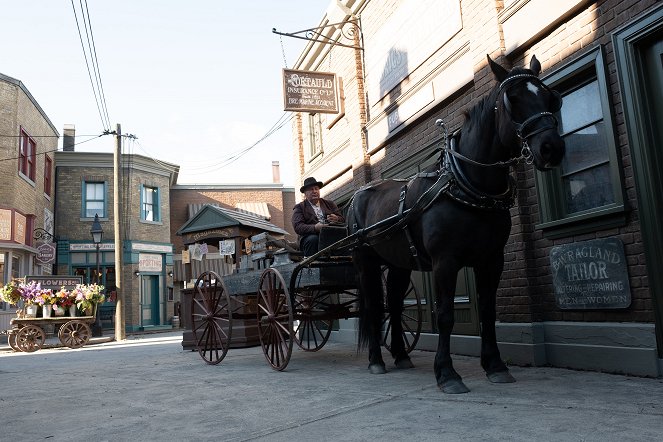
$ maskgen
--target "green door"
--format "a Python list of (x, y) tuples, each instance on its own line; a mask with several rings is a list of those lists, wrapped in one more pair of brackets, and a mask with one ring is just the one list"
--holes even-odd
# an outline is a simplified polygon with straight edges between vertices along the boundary
[(155, 326), (160, 324), (160, 311), (158, 275), (141, 275), (141, 323), (142, 327), (146, 327)]

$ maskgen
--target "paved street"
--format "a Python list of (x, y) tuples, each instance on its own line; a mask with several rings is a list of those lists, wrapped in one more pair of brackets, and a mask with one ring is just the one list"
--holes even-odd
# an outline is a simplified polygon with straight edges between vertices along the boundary
[(472, 392), (462, 395), (445, 395), (437, 389), (432, 371), (433, 353), (416, 351), (411, 354), (417, 369), (404, 371), (391, 370), (386, 376), (370, 375), (366, 369), (366, 354), (356, 355), (353, 345), (329, 342), (319, 353), (305, 353), (295, 348), (287, 370), (279, 373), (269, 368), (259, 348), (231, 349), (219, 366), (206, 365), (197, 353), (181, 350), (181, 332), (131, 336), (127, 341), (96, 344), (77, 350), (62, 348), (46, 349), (30, 354), (11, 352), (8, 348), (0, 347), (0, 415), (2, 419), (2, 441), (153, 441), (212, 440), (235, 441), (255, 440), (284, 441), (298, 440), (347, 441), (380, 440), (445, 441), (476, 440), (487, 441), (659, 441), (663, 439), (663, 379), (650, 379), (550, 368), (512, 367), (517, 383), (497, 386), (487, 381), (476, 358), (456, 356), (456, 367)]

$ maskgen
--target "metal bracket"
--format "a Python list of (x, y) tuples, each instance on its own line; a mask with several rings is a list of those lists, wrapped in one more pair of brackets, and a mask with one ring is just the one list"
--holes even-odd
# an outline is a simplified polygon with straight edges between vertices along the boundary
[[(363, 50), (361, 43), (361, 29), (358, 18), (351, 18), (351, 19), (341, 22), (314, 28), (307, 29), (291, 33), (278, 32), (274, 27), (271, 32), (279, 35), (311, 41), (318, 43), (327, 44), (334, 46), (339, 46), (356, 49)], [(341, 43), (322, 34), (322, 31), (331, 27), (335, 27), (341, 31), (341, 37), (354, 42), (356, 33), (359, 33), (359, 46), (352, 44)]]
[(58, 242), (58, 238), (46, 230), (42, 228), (35, 228), (33, 231), (34, 236), (33, 237), (34, 240), (46, 240), (54, 242)]

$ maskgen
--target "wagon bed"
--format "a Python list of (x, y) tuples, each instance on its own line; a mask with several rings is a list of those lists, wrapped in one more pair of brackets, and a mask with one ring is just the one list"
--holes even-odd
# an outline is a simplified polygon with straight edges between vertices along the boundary
[(13, 350), (23, 352), (33, 352), (41, 349), (44, 345), (46, 338), (46, 334), (45, 327), (51, 325), (55, 328), (58, 328), (58, 337), (62, 345), (74, 349), (82, 347), (88, 343), (92, 334), (90, 326), (95, 320), (95, 315), (90, 316), (59, 316), (47, 318), (13, 318), (10, 322), (12, 328), (7, 331), (9, 345)]

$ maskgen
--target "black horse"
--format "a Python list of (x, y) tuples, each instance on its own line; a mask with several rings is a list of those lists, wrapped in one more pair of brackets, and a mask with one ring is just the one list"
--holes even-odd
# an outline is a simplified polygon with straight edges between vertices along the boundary
[(380, 348), (383, 310), (381, 267), (388, 266), (387, 295), (392, 327), (391, 352), (397, 368), (413, 368), (405, 347), (400, 319), (403, 309), (402, 296), (407, 287), (412, 270), (432, 271), (436, 290), (436, 318), (439, 334), (434, 370), (438, 385), (445, 393), (463, 393), (469, 391), (453, 367), (450, 352), (450, 338), (454, 324), (454, 296), (458, 271), (464, 267), (473, 267), (476, 278), (481, 326), (481, 364), (491, 382), (506, 383), (515, 381), (500, 356), (496, 340), (496, 293), (503, 269), (504, 250), (511, 228), (509, 208), (513, 206), (516, 189), (509, 169), (521, 160), (543, 171), (559, 164), (564, 154), (564, 143), (558, 133), (555, 113), (561, 108), (561, 96), (539, 80), (540, 62), (533, 56), (529, 69), (517, 68), (507, 71), (488, 57), (489, 65), (499, 84), (467, 113), (459, 135), (444, 143), (439, 163), (409, 180), (385, 180), (369, 184), (355, 193), (348, 212), (348, 227), (360, 240), (353, 252), (353, 260), (359, 276), (360, 297), (359, 348), (369, 345), (369, 371), (377, 374), (386, 372)]

